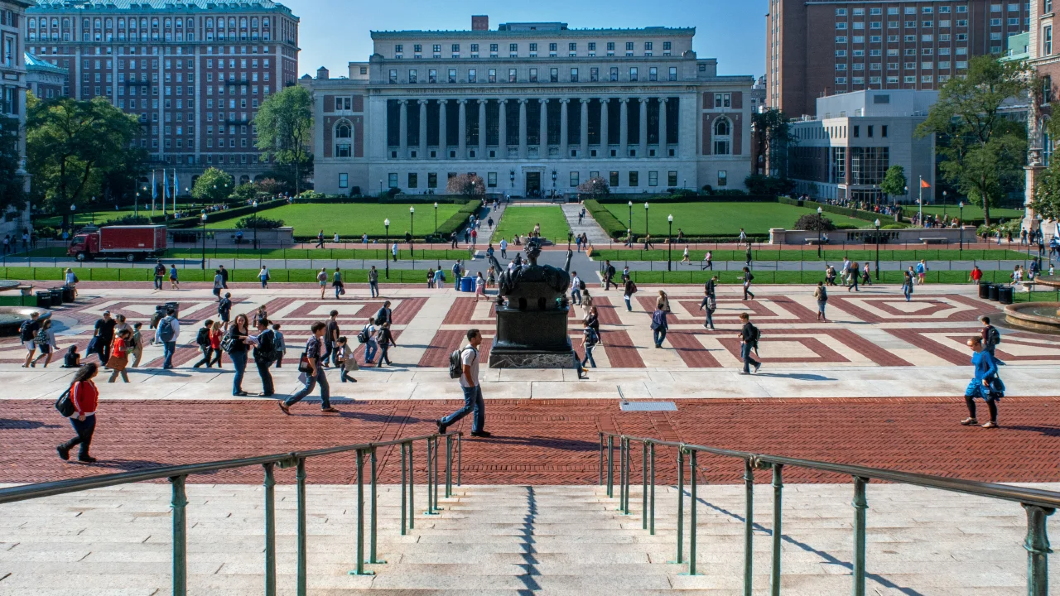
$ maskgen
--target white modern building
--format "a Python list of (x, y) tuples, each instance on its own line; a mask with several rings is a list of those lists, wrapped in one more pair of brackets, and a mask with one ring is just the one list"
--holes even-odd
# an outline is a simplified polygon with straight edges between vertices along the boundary
[(807, 117), (793, 124), (792, 130), (796, 140), (790, 150), (790, 177), (796, 181), (796, 194), (808, 194), (813, 198), (863, 200), (873, 202), (883, 199), (879, 186), (891, 164), (903, 166), (910, 191), (908, 195), (889, 198), (901, 202), (915, 201), (919, 195), (918, 187), (921, 176), (931, 187), (924, 190), (924, 202), (931, 202), (935, 188), (935, 135), (917, 138), (913, 135), (916, 127), (925, 120), (930, 108), (938, 99), (938, 91), (892, 90), (865, 90), (816, 99), (817, 114), (815, 118)]
[(488, 193), (527, 196), (567, 193), (591, 177), (603, 177), (615, 193), (656, 193), (671, 188), (741, 188), (750, 169), (751, 76), (718, 76), (716, 59), (699, 59), (691, 48), (695, 29), (658, 27), (631, 29), (569, 29), (565, 23), (509, 23), (490, 31), (487, 17), (473, 17), (471, 31), (373, 31), (374, 52), (367, 62), (349, 63), (349, 77), (331, 78), (325, 69), (303, 80), (315, 99), (315, 182), (317, 191), (333, 194), (376, 193), (391, 187), (410, 194), (444, 193), (449, 176), (473, 172), (484, 179)]

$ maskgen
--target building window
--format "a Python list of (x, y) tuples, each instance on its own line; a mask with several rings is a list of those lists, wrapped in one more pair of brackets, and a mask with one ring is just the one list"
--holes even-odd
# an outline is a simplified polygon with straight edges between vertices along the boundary
[(398, 80), (398, 76), (397, 71), (396, 69), (393, 69), (389, 70), (389, 84), (397, 84)]
[(407, 177), (408, 181), (408, 188), (413, 189), (418, 188), (418, 173), (409, 173)]
[(433, 189), (437, 188), (438, 180), (437, 173), (428, 173), (427, 188)]
[(1048, 56), (1052, 55), (1052, 26), (1044, 26), (1043, 29), (1043, 55)]
[(678, 181), (678, 171), (668, 171), (667, 176), (667, 183), (668, 187), (673, 188), (677, 187)]
[(497, 172), (487, 172), (487, 186), (490, 188), (496, 188), (498, 183), (498, 179)]
[(569, 180), (571, 188), (576, 188), (580, 183), (579, 176), (579, 172), (573, 170), (570, 174), (570, 180)]
[(496, 69), (488, 69), (488, 82), (491, 83), (496, 83), (497, 81), (497, 73)]
[(455, 84), (457, 81), (457, 73), (456, 69), (448, 69), (448, 82), (451, 84)]
[(612, 82), (617, 82), (619, 75), (619, 71), (618, 67), (610, 67), (609, 76), (609, 80)]
[(344, 189), (348, 188), (349, 178), (348, 173), (339, 173), (339, 188)]
[(732, 127), (731, 123), (728, 119), (723, 117), (716, 120), (713, 126), (714, 146), (713, 154), (717, 155), (727, 155), (731, 154), (731, 145)]
[(630, 82), (635, 82), (639, 80), (639, 71), (638, 67), (630, 67), (629, 72), (629, 78)]
[(650, 67), (649, 70), (649, 81), (658, 81), (658, 68), (656, 67)]
[(571, 68), (570, 71), (570, 82), (579, 82), (579, 73), (577, 68)]
[(558, 82), (558, 68), (551, 68), (550, 71), (550, 82), (554, 83)]
[(538, 82), (538, 69), (536, 68), (530, 68), (529, 71), (529, 81), (532, 82)]
[(517, 69), (513, 68), (509, 69), (508, 81), (509, 83), (513, 83), (517, 82)]
[(717, 187), (727, 187), (727, 170), (719, 170), (717, 178)]
[(477, 73), (476, 69), (469, 69), (468, 74), (468, 82), (471, 83), (476, 83), (477, 81)]
[(609, 185), (612, 189), (619, 186), (619, 171), (609, 171)]
[(668, 80), (671, 81), (677, 81), (677, 68), (675, 67), (669, 67), (669, 76)]
[(590, 82), (599, 82), (599, 67), (590, 67)]
[(731, 93), (715, 93), (714, 98), (715, 108), (731, 108)]
[(388, 173), (388, 188), (398, 188), (398, 173)]
[(630, 187), (637, 187), (639, 184), (639, 171), (630, 171), (628, 174), (628, 182)]
[(658, 171), (649, 171), (648, 183), (649, 187), (654, 187), (658, 186)]

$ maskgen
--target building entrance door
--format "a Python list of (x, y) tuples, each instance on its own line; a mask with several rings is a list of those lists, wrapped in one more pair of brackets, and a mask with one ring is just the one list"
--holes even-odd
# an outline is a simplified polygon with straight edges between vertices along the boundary
[(526, 197), (539, 197), (541, 192), (541, 172), (526, 172)]

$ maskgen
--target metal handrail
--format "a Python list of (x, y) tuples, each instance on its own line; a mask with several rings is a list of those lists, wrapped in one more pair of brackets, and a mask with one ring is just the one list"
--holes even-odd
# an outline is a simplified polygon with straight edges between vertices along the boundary
[[(445, 498), (453, 496), (453, 443), (456, 443), (457, 470), (456, 485), (461, 485), (462, 449), (462, 433), (422, 435), (408, 438), (237, 459), (167, 467), (20, 486), (0, 490), (0, 504), (11, 503), (114, 486), (166, 479), (172, 484), (173, 558), (172, 583), (174, 596), (185, 596), (187, 592), (187, 576), (186, 479), (190, 475), (261, 465), (265, 470), (265, 592), (267, 596), (275, 596), (277, 590), (274, 473), (275, 468), (296, 468), (297, 494), (297, 595), (304, 596), (307, 592), (307, 557), (306, 462), (308, 458), (355, 452), (357, 469), (357, 562), (350, 575), (372, 575), (372, 571), (365, 571), (365, 564), (386, 564), (377, 555), (377, 449), (381, 447), (401, 446), (401, 536), (414, 527), (414, 485), (413, 444), (417, 441), (427, 441), (427, 475), (428, 515), (438, 515), (438, 440), (444, 437), (446, 445)], [(364, 484), (366, 455), (370, 463), (370, 510), (369, 551), (367, 561), (364, 554), (365, 514)]]
[(689, 460), (690, 491), (688, 575), (696, 575), (697, 505), (697, 454), (702, 453), (743, 460), (745, 492), (744, 570), (744, 595), (752, 595), (754, 470), (772, 470), (773, 506), (772, 557), (770, 580), (770, 595), (780, 595), (783, 471), (785, 465), (852, 476), (854, 484), (854, 530), (853, 595), (865, 595), (867, 484), (872, 480), (909, 485), (1020, 503), (1026, 511), (1028, 526), (1023, 546), (1028, 553), (1028, 596), (1048, 596), (1048, 556), (1051, 552), (1045, 521), (1060, 505), (1060, 493), (1051, 491), (861, 466), (755, 453), (632, 436), (609, 432), (599, 432), (599, 483), (605, 485), (604, 461), (606, 449), (606, 495), (614, 498), (614, 441), (619, 442), (619, 512), (629, 515), (631, 443), (642, 443), (642, 453), (642, 527), (654, 535), (655, 515), (655, 446), (677, 448), (677, 488), (678, 496), (675, 564), (684, 564), (684, 460)]

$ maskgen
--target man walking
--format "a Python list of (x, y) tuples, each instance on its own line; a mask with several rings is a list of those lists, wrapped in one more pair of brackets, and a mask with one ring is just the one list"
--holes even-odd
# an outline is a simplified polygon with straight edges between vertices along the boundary
[(700, 305), (700, 310), (706, 312), (706, 319), (704, 325), (704, 327), (712, 331), (716, 330), (715, 329), (712, 318), (713, 315), (716, 310), (716, 298), (709, 290), (705, 290), (703, 299)]
[(99, 356), (102, 365), (105, 366), (110, 356), (111, 345), (114, 338), (114, 331), (116, 324), (116, 320), (112, 318), (109, 309), (103, 312), (103, 317), (95, 323), (94, 332), (94, 336), (96, 344), (96, 352)]
[(750, 316), (746, 313), (741, 313), (739, 317), (743, 325), (739, 335), (741, 342), (741, 356), (743, 363), (743, 370), (740, 374), (747, 375), (751, 374), (750, 367), (754, 366), (754, 372), (757, 373), (761, 366), (761, 362), (754, 359), (751, 354), (752, 350), (757, 351), (759, 332), (757, 328), (750, 321)]
[(180, 330), (179, 320), (176, 318), (174, 309), (170, 308), (166, 310), (166, 315), (159, 323), (157, 334), (158, 339), (163, 343), (164, 356), (163, 369), (173, 369), (172, 358), (176, 347), (176, 343)]
[(219, 265), (219, 269), (221, 277), (222, 287), (224, 289), (228, 289), (229, 272), (223, 265)]
[(329, 319), (326, 324), (325, 337), (325, 352), (322, 359), (322, 363), (325, 368), (329, 368), (329, 356), (337, 367), (338, 364), (338, 353), (337, 348), (338, 344), (338, 340), (341, 335), (339, 326), (337, 319), (339, 313), (336, 309), (329, 312)]
[(378, 278), (379, 274), (374, 264), (370, 269), (368, 273), (368, 281), (370, 288), (370, 293), (372, 298), (379, 297)]
[(473, 417), (471, 435), (477, 437), (490, 437), (490, 433), (484, 431), (485, 411), (479, 376), (479, 347), (482, 341), (481, 335), (478, 329), (470, 329), (467, 333), (468, 344), (459, 351), (460, 365), (459, 382), (464, 394), (464, 406), (458, 410), (436, 422), (439, 432), (444, 434), (449, 426), (473, 412)]
[(161, 260), (158, 260), (154, 268), (154, 286), (155, 290), (161, 290), (163, 287), (163, 281), (166, 273), (166, 269)]
[(615, 268), (608, 259), (605, 262), (604, 278), (605, 276), (605, 291), (610, 289), (610, 285), (615, 285), (617, 289), (618, 284), (613, 281), (613, 278), (616, 272)]
[(456, 261), (452, 267), (452, 271), (454, 278), (455, 288), (458, 292), (460, 289), (460, 285), (462, 274), (463, 269), (460, 261)]
[(305, 377), (305, 387), (284, 401), (279, 403), (279, 407), (284, 414), (290, 415), (289, 408), (309, 395), (318, 383), (321, 389), (322, 407), (322, 412), (333, 413), (339, 411), (330, 405), (330, 388), (326, 377), (326, 373), (321, 361), (323, 346), (323, 337), (326, 326), (323, 322), (318, 321), (311, 326), (312, 333), (306, 345), (306, 354), (308, 358), (309, 371), (304, 373)]
[(575, 270), (572, 272), (571, 291), (571, 302), (580, 306), (582, 297), (581, 288), (582, 281)]
[(999, 366), (1005, 364), (997, 358), (995, 354), (996, 347), (1001, 341), (1001, 337), (998, 329), (991, 324), (991, 319), (987, 316), (981, 316), (979, 320), (983, 325), (980, 335), (982, 340), (983, 350), (988, 353), (996, 361)]
[(388, 299), (375, 315), (375, 324), (380, 326), (385, 323), (393, 324), (391, 303)]
[(35, 340), (41, 327), (38, 312), (31, 312), (30, 319), (21, 323), (19, 332), (20, 336), (20, 340), (27, 353), (24, 363), (21, 368), (26, 368), (31, 366), (37, 347)]
[(315, 247), (316, 248), (324, 248), (324, 233), (323, 229), (321, 229), (318, 234), (317, 239), (317, 243)]
[(218, 304), (218, 314), (225, 331), (227, 331), (230, 321), (230, 316), (232, 307), (231, 294), (230, 292), (226, 292), (224, 296)]
[(257, 322), (258, 338), (252, 354), (264, 389), (260, 397), (271, 397), (274, 393), (274, 385), (269, 368), (274, 363), (276, 348), (275, 332), (270, 327), (270, 322), (264, 318), (259, 318)]
[(223, 287), (223, 278), (220, 269), (215, 270), (215, 275), (213, 281), (213, 289), (212, 291), (215, 296), (220, 302), (221, 298), (220, 294)]
[(502, 259), (507, 259), (507, 255), (506, 253), (508, 245), (507, 241), (503, 237), (500, 241), (499, 245)]

